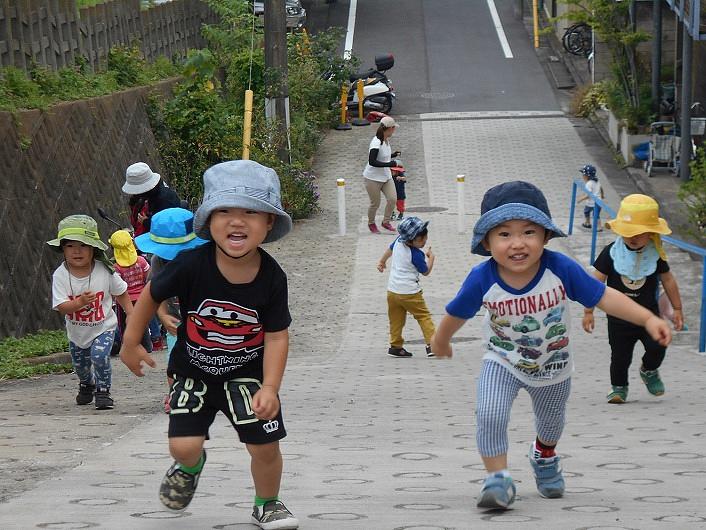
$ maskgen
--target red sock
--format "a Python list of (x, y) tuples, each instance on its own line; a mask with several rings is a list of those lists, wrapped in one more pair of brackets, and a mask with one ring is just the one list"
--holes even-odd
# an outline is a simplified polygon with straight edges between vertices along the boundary
[(397, 211), (400, 213), (404, 213), (405, 209), (405, 200), (403, 199), (398, 199), (396, 202)]
[(551, 458), (556, 456), (555, 446), (548, 446), (539, 441), (537, 438), (534, 445), (534, 455), (535, 459), (540, 458)]

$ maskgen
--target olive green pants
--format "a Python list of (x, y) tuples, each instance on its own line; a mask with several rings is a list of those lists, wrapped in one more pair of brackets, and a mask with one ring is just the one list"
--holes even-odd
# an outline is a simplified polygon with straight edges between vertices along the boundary
[(417, 321), (421, 329), (424, 336), (425, 343), (429, 345), (432, 337), (435, 332), (435, 326), (428, 308), (423, 297), (422, 290), (414, 294), (399, 294), (387, 291), (388, 315), (390, 327), (390, 346), (394, 348), (401, 348), (404, 343), (402, 333), (406, 320), (407, 313), (411, 314)]

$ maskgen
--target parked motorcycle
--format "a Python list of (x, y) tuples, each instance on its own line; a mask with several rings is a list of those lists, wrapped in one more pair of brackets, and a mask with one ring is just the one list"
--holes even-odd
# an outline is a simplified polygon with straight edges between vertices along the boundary
[[(365, 71), (351, 75), (349, 79), (350, 83), (347, 100), (347, 107), (353, 112), (357, 111), (358, 103), (357, 83), (358, 79), (362, 79), (364, 83), (363, 90), (364, 95), (363, 104), (364, 111), (378, 111), (388, 115), (392, 108), (394, 100), (396, 96), (391, 81), (385, 73), (394, 66), (394, 58), (392, 54), (375, 55), (375, 68), (371, 68)], [(323, 75), (326, 79), (332, 79), (334, 74), (330, 71)]]

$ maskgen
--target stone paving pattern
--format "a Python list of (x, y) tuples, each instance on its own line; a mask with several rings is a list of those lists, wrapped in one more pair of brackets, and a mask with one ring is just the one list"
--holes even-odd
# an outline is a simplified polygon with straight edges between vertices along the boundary
[[(290, 237), (267, 247), (289, 274), (293, 321), (290, 359), (282, 391), (284, 415), (289, 435), (282, 443), (285, 465), (281, 497), (300, 519), (302, 529), (411, 530), (489, 528), (608, 529), (701, 528), (705, 526), (706, 457), (703, 382), (706, 358), (697, 353), (693, 333), (670, 348), (662, 372), (668, 391), (661, 399), (649, 395), (637, 376), (638, 357), (632, 366), (630, 401), (623, 406), (607, 405), (609, 349), (602, 315), (592, 336), (580, 330), (581, 306), (573, 306), (576, 371), (566, 430), (559, 446), (568, 485), (565, 498), (550, 500), (538, 496), (526, 454), (534, 433), (528, 394), (518, 396), (510, 426), (510, 469), (518, 486), (518, 499), (510, 512), (478, 511), (474, 502), (485, 473), (475, 446), (475, 381), (481, 362), (480, 319), (471, 319), (455, 338), (453, 360), (426, 359), (417, 323), (409, 321), (405, 333), (413, 359), (387, 357), (386, 274), (379, 274), (374, 265), (394, 236), (369, 234), (365, 225), (367, 202), (360, 175), (374, 127), (361, 127), (348, 132), (330, 131), (318, 153), (315, 165), (321, 188), (321, 211), (312, 219), (298, 223)], [(118, 361), (114, 363), (116, 410), (100, 412), (72, 405), (76, 384), (71, 374), (1, 384), (0, 441), (0, 528), (256, 528), (248, 523), (253, 495), (247, 454), (223, 416), (216, 420), (207, 447), (210, 455), (193, 502), (184, 513), (166, 511), (157, 500), (158, 485), (170, 462), (166, 437), (167, 417), (160, 412), (165, 374), (157, 369), (138, 381)], [(500, 181), (521, 178), (542, 186), (558, 224), (566, 228), (572, 176), (590, 157), (568, 119), (553, 113), (453, 114), (400, 117), (401, 125), (392, 140), (408, 169), (408, 208), (430, 221), (430, 243), (439, 258), (431, 275), (422, 279), (426, 299), (437, 322), (469, 269), (483, 258), (469, 254), (469, 240), (484, 190)], [(692, 329), (698, 325), (691, 285), (698, 285), (698, 264), (670, 251), (673, 267), (689, 305), (686, 316)], [(552, 241), (550, 246), (587, 263), (590, 233), (580, 231), (570, 238)], [(337, 237), (336, 178), (346, 177), (348, 236)], [(464, 234), (457, 233), (456, 176), (466, 173)], [(619, 192), (605, 181), (608, 201), (617, 206)], [(611, 240), (605, 231), (600, 242)]]

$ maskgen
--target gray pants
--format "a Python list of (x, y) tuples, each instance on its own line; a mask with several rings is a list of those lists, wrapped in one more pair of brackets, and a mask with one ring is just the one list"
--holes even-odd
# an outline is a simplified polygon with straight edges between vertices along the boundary
[(384, 213), (383, 222), (389, 222), (396, 203), (397, 197), (395, 186), (391, 178), (384, 182), (375, 181), (365, 178), (364, 181), (366, 189), (370, 199), (370, 204), (368, 210), (368, 223), (371, 224), (375, 223), (375, 217), (381, 201), (381, 193), (386, 197), (386, 203)]

